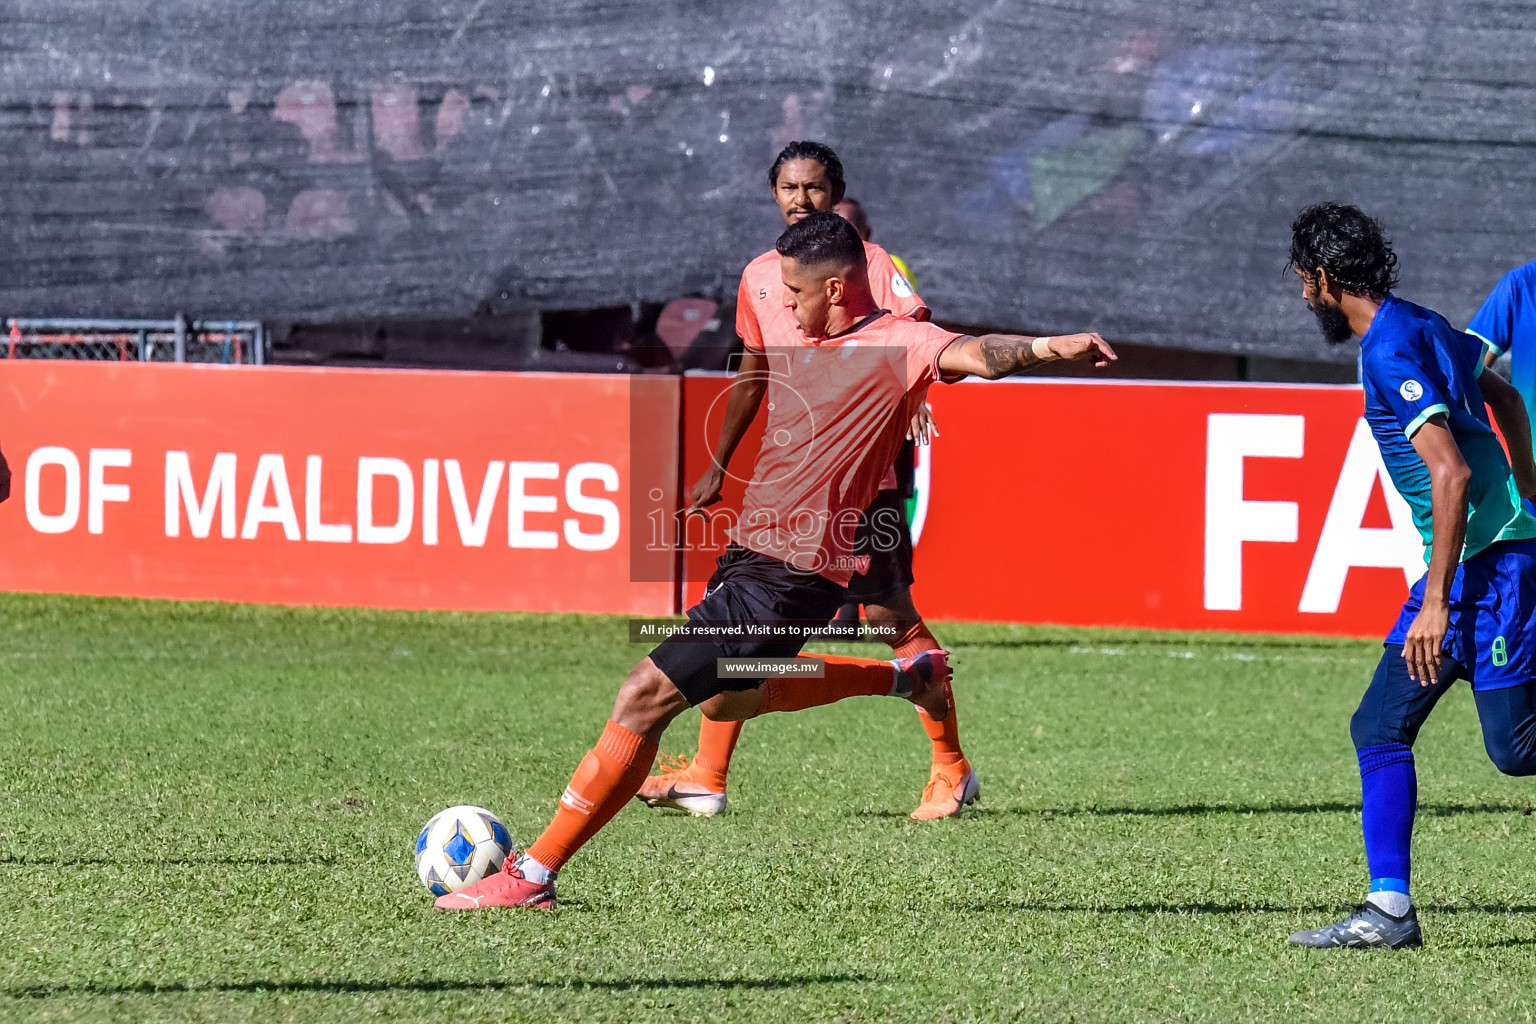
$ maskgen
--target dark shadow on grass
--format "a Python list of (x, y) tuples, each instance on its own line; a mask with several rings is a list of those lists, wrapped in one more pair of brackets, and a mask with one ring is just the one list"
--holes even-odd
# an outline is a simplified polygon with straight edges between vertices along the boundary
[(212, 855), (201, 857), (119, 857), (97, 856), (67, 857), (31, 857), (24, 855), (0, 855), (0, 867), (139, 866), (191, 867), (208, 866), (222, 867), (273, 866), (328, 866), (338, 862), (331, 856), (301, 858), (289, 856), (234, 856)]
[(1466, 948), (1517, 948), (1536, 945), (1536, 937), (1529, 938), (1515, 938), (1505, 939), (1484, 943), (1467, 944)]
[[(961, 904), (959, 909), (980, 913), (1007, 912), (1068, 912), (1098, 914), (1166, 914), (1189, 915), (1286, 914), (1343, 914), (1352, 910), (1352, 905), (1340, 903), (1278, 904), (1273, 903), (1155, 902), (1118, 905), (1098, 905), (1049, 901), (1002, 900), (994, 902)], [(1447, 904), (1443, 905), (1427, 905), (1419, 908), (1430, 915), (1451, 914), (1526, 915), (1536, 914), (1536, 906), (1488, 904)], [(1494, 944), (1536, 944), (1535, 938)]]
[(961, 904), (959, 909), (976, 913), (1023, 912), (1110, 914), (1137, 914), (1211, 915), (1319, 913), (1342, 912), (1349, 910), (1347, 906), (1325, 903), (1282, 905), (1267, 903), (1221, 903), (1205, 902), (1183, 903), (1141, 903), (1121, 905), (1099, 905), (1046, 901), (1001, 900), (994, 902)]
[(21, 999), (41, 999), (74, 995), (117, 996), (140, 994), (265, 993), (361, 994), (395, 992), (430, 992), (548, 990), (594, 991), (671, 990), (778, 990), (830, 984), (872, 983), (882, 979), (871, 975), (828, 974), (759, 979), (682, 978), (625, 978), (608, 980), (518, 981), (495, 980), (473, 981), (430, 979), (411, 981), (260, 981), (200, 984), (142, 982), (122, 985), (66, 985), (21, 987), (0, 989), (0, 995)]
[[(998, 808), (978, 807), (968, 810), (965, 816), (1020, 816), (1036, 818), (1065, 817), (1189, 817), (1220, 815), (1298, 815), (1336, 813), (1360, 813), (1361, 805), (1357, 802), (1317, 802), (1313, 803), (1256, 805), (1215, 803), (1179, 805), (1168, 807), (1132, 807), (1128, 806), (1043, 808), (1013, 807)], [(1478, 804), (1421, 804), (1416, 812), (1422, 817), (1447, 817), (1463, 815), (1517, 813), (1530, 816), (1536, 809), (1523, 805), (1482, 803)], [(856, 817), (905, 819), (909, 816), (901, 810), (857, 810)]]
[(1138, 635), (1134, 637), (1118, 638), (1113, 636), (1093, 637), (997, 638), (955, 641), (947, 648), (952, 651), (970, 648), (1024, 649), (1080, 649), (1087, 653), (1099, 653), (1100, 647), (1132, 653), (1139, 648), (1188, 650), (1196, 647), (1214, 650), (1293, 652), (1334, 652), (1346, 649), (1352, 644), (1349, 640), (1333, 640), (1314, 641), (1280, 638), (1163, 637)]

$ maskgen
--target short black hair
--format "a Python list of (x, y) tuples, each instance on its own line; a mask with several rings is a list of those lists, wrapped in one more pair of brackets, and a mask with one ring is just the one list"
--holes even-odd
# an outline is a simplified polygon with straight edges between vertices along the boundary
[(776, 188), (780, 170), (783, 164), (789, 161), (799, 159), (813, 159), (821, 164), (835, 189), (840, 192), (845, 189), (843, 166), (834, 151), (823, 143), (807, 141), (792, 141), (779, 152), (768, 173), (770, 188)]
[(818, 265), (834, 263), (844, 266), (863, 267), (866, 263), (863, 242), (854, 226), (838, 214), (828, 211), (816, 211), (789, 226), (778, 238), (775, 248), (782, 257), (791, 258), (804, 265)]
[(1380, 301), (1398, 284), (1397, 258), (1380, 222), (1353, 206), (1334, 202), (1324, 202), (1307, 207), (1298, 214), (1291, 224), (1292, 238), (1287, 269), (1296, 268), (1310, 281), (1318, 267), (1325, 269), (1331, 280), (1347, 292)]

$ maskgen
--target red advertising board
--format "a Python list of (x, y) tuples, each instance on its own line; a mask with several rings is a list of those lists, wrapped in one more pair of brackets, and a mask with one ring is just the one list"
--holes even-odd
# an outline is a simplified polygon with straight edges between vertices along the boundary
[[(709, 509), (709, 518), (694, 516), (683, 518), (682, 602), (685, 607), (697, 602), (727, 540), (723, 532), (738, 519), (746, 483), (750, 478), (762, 440), (766, 415), (762, 410), (746, 432), (729, 464), (719, 503)], [(683, 379), (682, 449), (683, 459), (681, 496), (685, 505), (691, 500), (692, 488), (711, 466), (725, 413), (732, 377), (722, 373), (690, 375)]]
[[(15, 471), (14, 498), (0, 507), (0, 589), (330, 605), (664, 614), (672, 610), (677, 568), (683, 569), (682, 603), (698, 600), (761, 444), (760, 420), (742, 441), (725, 486), (724, 516), (686, 519), (687, 552), (676, 564), (667, 544), (689, 490), (709, 464), (731, 380), (721, 374), (686, 378), (164, 366), (10, 362), (0, 373), (0, 439)], [(1361, 421), (1361, 393), (1349, 387), (1017, 381), (936, 386), (929, 392), (940, 434), (920, 456), (915, 597), (928, 617), (1133, 627), (1381, 635), (1423, 561), (1418, 537)]]
[[(1389, 627), (1412, 579), (1422, 573), (1422, 548), (1404, 502), (1391, 487), (1361, 416), (1361, 392), (1355, 387), (1050, 381), (965, 382), (929, 390), (940, 436), (919, 457), (914, 597), (929, 618), (1203, 630), (1211, 629), (1379, 636)], [(728, 377), (688, 377), (684, 390), (684, 479), (689, 486), (706, 469), (722, 417)], [(695, 532), (686, 560), (685, 604), (698, 599), (720, 541)], [(741, 489), (761, 441), (760, 420), (732, 462), (724, 505), (739, 507)]]
[(1037, 381), (933, 387), (930, 398), (942, 434), (930, 451), (929, 493), (918, 553), (916, 598), (935, 617), (1181, 629), (1219, 629), (1380, 636), (1388, 629), (1412, 580), (1423, 574), (1422, 547), (1405, 504), (1392, 488), (1362, 417), (1362, 395), (1357, 387), (1051, 382)]
[(667, 614), (674, 606), (671, 555), (658, 568), (630, 551), (637, 495), (670, 508), (675, 501), (678, 381), (652, 377), (172, 366), (16, 361), (0, 369), (0, 439), (15, 474), (13, 497), (0, 508), (0, 590), (372, 607)]

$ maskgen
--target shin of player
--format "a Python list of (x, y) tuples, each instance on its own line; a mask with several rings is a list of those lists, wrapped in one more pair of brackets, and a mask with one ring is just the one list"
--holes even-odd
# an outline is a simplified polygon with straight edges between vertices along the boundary
[[(598, 743), (577, 768), (547, 829), (515, 864), (436, 902), (443, 909), (554, 905), (554, 874), (635, 794), (668, 723), (691, 704), (713, 720), (743, 720), (770, 711), (795, 711), (860, 694), (902, 697), (943, 718), (949, 674), (945, 652), (931, 651), (893, 662), (854, 658), (827, 658), (824, 679), (787, 676), (762, 683), (721, 675), (721, 658), (791, 658), (803, 647), (803, 634), (787, 624), (829, 622), (844, 601), (853, 569), (851, 525), (871, 500), (930, 384), (976, 374), (996, 380), (1052, 359), (1077, 359), (1108, 366), (1115, 353), (1095, 334), (1040, 339), (1001, 335), (963, 337), (922, 322), (892, 316), (877, 306), (868, 287), (865, 251), (850, 224), (833, 214), (816, 212), (793, 224), (779, 239), (786, 307), (794, 311), (802, 338), (771, 387), (793, 389), (798, 401), (771, 400), (769, 430), (782, 433), (786, 443), (760, 457), (743, 501), (743, 515), (700, 603), (687, 612), (699, 637), (669, 637), (629, 674)], [(703, 628), (721, 623), (763, 626), (722, 637)]]
[[(1397, 260), (1378, 223), (1354, 208), (1326, 202), (1302, 211), (1292, 226), (1291, 264), (1302, 282), (1304, 296), (1330, 343), (1360, 338), (1366, 417), (1394, 485), (1412, 507), (1426, 546), (1428, 570), (1413, 588), (1385, 645), (1384, 653), (1350, 726), (1359, 764), (1370, 891), (1360, 909), (1335, 924), (1291, 936), (1301, 946), (1395, 948), (1420, 945), (1422, 936), (1410, 893), (1411, 845), (1417, 797), (1413, 743), (1436, 702), (1458, 678), (1472, 684), (1488, 753), (1502, 772), (1519, 775), (1536, 773), (1536, 521), (1521, 498), (1536, 495), (1529, 422), (1519, 394), (1495, 374), (1483, 372), (1482, 346), (1476, 338), (1452, 328), (1441, 315), (1392, 295)], [(1484, 406), (1491, 409), (1509, 445), (1508, 457), (1491, 427)]]

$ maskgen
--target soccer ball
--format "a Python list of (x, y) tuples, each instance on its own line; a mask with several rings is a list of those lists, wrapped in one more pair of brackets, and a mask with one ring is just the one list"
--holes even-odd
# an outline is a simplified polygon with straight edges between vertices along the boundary
[(418, 875), (429, 890), (436, 896), (445, 895), (470, 885), (499, 870), (514, 848), (513, 840), (504, 824), (490, 811), (471, 805), (449, 807), (433, 816), (419, 834), (414, 848)]

